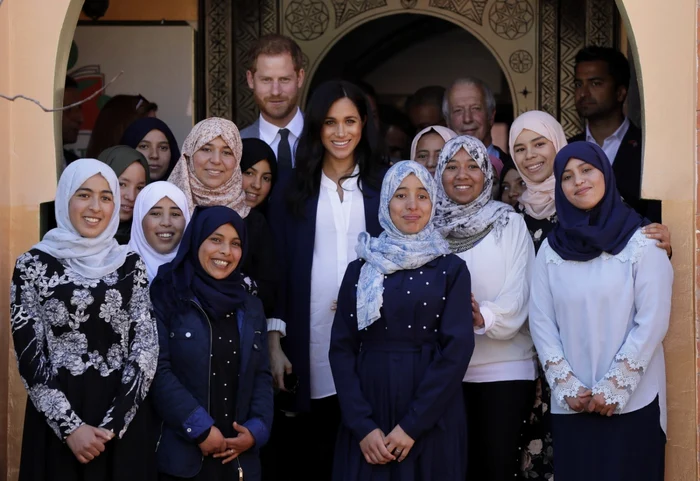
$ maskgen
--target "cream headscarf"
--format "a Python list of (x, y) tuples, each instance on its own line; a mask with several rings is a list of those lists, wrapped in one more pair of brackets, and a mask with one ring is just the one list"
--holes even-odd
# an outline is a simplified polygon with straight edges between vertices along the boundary
[[(128, 246), (118, 244), (114, 238), (119, 225), (120, 195), (119, 184), (116, 174), (107, 164), (95, 159), (80, 159), (69, 164), (60, 177), (55, 198), (55, 216), (58, 227), (50, 230), (34, 248), (65, 262), (70, 268), (81, 276), (88, 279), (100, 279), (115, 271), (123, 265), (129, 251)], [(108, 225), (101, 234), (93, 238), (82, 237), (70, 221), (69, 203), (76, 191), (90, 178), (98, 174), (105, 178), (112, 192), (114, 209)]]
[(433, 125), (425, 128), (419, 132), (413, 139), (410, 151), (410, 160), (416, 161), (417, 147), (418, 143), (423, 136), (432, 131), (436, 133), (446, 142), (458, 136), (458, 134), (452, 130), (446, 127), (437, 125)]
[[(172, 183), (179, 187), (187, 197), (190, 214), (196, 206), (212, 206), (217, 205), (226, 206), (234, 210), (243, 218), (247, 216), (250, 210), (245, 201), (245, 193), (242, 187), (242, 173), (240, 169), (240, 164), (242, 153), (242, 143), (239, 131), (234, 122), (221, 118), (213, 117), (204, 120), (195, 125), (183, 143), (181, 156), (168, 179)], [(216, 189), (211, 189), (207, 187), (196, 177), (193, 162), (193, 156), (201, 147), (217, 137), (221, 137), (228, 146), (232, 149), (236, 164), (233, 168), (233, 173), (230, 179)]]
[[(537, 133), (543, 136), (554, 144), (555, 151), (559, 152), (567, 143), (566, 136), (560, 123), (545, 111), (527, 111), (516, 118), (511, 127), (509, 137), (509, 148), (511, 157), (515, 160), (514, 145), (521, 132), (526, 129)], [(533, 182), (520, 169), (518, 164), (514, 162), (518, 171), (528, 187), (519, 200), (520, 204), (524, 207), (526, 213), (536, 219), (546, 219), (556, 213), (555, 200), (555, 178), (553, 172), (544, 182)], [(554, 158), (550, 164), (553, 170)]]

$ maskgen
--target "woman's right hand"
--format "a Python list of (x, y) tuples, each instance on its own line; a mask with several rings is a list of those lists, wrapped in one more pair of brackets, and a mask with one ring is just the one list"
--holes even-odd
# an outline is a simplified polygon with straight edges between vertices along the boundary
[(226, 450), (226, 444), (225, 439), (221, 432), (216, 426), (212, 426), (209, 434), (205, 440), (199, 444), (200, 449), (204, 456), (208, 456), (212, 454), (222, 452)]
[(66, 439), (66, 443), (80, 463), (87, 464), (102, 453), (105, 449), (105, 445), (111, 438), (105, 430), (91, 426), (87, 424), (83, 424), (69, 435)]
[(282, 391), (286, 391), (284, 384), (284, 374), (292, 374), (292, 365), (283, 351), (280, 344), (280, 340), (281, 334), (277, 331), (272, 331), (268, 333), (270, 361), (270, 367), (274, 382), (275, 388)]
[(385, 444), (385, 437), (383, 432), (378, 427), (365, 436), (365, 438), (360, 443), (361, 450), (368, 464), (385, 464), (396, 459), (388, 450)]
[(565, 397), (566, 402), (573, 411), (578, 412), (582, 412), (586, 409), (588, 405), (591, 400), (592, 394), (591, 390), (584, 387), (579, 387), (578, 393), (576, 397)]

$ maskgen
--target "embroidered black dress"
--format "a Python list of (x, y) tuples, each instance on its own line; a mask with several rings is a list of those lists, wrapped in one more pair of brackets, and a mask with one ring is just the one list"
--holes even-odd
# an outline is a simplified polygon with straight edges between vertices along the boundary
[[(522, 464), (522, 476), (527, 479), (533, 479), (548, 480), (553, 478), (554, 474), (553, 458), (554, 450), (552, 443), (550, 401), (551, 395), (550, 388), (546, 381), (542, 368), (538, 363), (539, 373), (536, 383), (536, 394), (535, 401), (530, 418), (530, 423), (524, 433), (525, 442), (523, 447)], [(557, 222), (556, 213), (545, 219), (536, 219), (522, 212), (532, 239), (537, 253), (542, 243)]]
[[(18, 258), (11, 283), (11, 325), (19, 371), (28, 393), (19, 480), (44, 481), (100, 480), (129, 481), (152, 480), (157, 473), (154, 454), (156, 435), (149, 407), (144, 401), (155, 373), (158, 355), (158, 343), (155, 320), (152, 314), (145, 265), (137, 254), (129, 254), (121, 268), (100, 279), (86, 279), (53, 257), (38, 250), (31, 250)], [(106, 450), (87, 464), (81, 465), (65, 442), (67, 436), (84, 424), (106, 428), (117, 435), (106, 444)]]

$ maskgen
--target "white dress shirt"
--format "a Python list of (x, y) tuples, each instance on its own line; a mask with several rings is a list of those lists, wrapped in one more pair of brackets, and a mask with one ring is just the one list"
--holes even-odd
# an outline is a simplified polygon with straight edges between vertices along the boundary
[[(281, 137), (278, 131), (282, 128), (274, 125), (265, 120), (261, 114), (259, 120), (259, 131), (260, 139), (267, 143), (275, 153), (276, 157), (278, 154), (278, 147)], [(304, 119), (300, 109), (297, 107), (296, 114), (288, 124), (283, 128), (287, 128), (290, 132), (288, 139), (290, 145), (292, 156), (292, 166), (295, 166), (296, 150), (297, 142), (303, 129), (304, 123)]]
[(656, 241), (646, 238), (639, 229), (620, 253), (615, 256), (605, 253), (587, 262), (565, 261), (544, 241), (537, 255), (532, 281), (529, 319), (532, 336), (552, 391), (552, 414), (575, 414), (566, 403), (565, 397), (574, 397), (581, 385), (603, 395), (608, 404), (618, 403), (616, 414), (632, 412), (647, 407), (658, 395), (661, 413), (660, 426), (666, 430), (666, 385), (664, 355), (662, 342), (669, 324), (673, 275), (673, 270), (664, 250), (656, 247)]
[(491, 382), (521, 380), (535, 380), (536, 368), (534, 346), (526, 325), (529, 299), (529, 281), (535, 258), (533, 243), (522, 215), (512, 212), (507, 226), (502, 231), (498, 240), (493, 230), (474, 247), (457, 255), (466, 262), (472, 281), (472, 292), (480, 306), (485, 325), (480, 329), (475, 329), (475, 347), (468, 370), (463, 378), (463, 382)]
[(363, 195), (358, 186), (359, 167), (356, 167), (352, 178), (342, 181), (343, 197), (342, 203), (335, 182), (322, 173), (316, 217), (316, 226), (311, 277), (310, 322), (310, 348), (311, 399), (319, 399), (336, 394), (335, 387), (328, 357), (330, 342), (331, 330), (335, 313), (331, 308), (336, 300), (348, 264), (358, 258), (355, 249), (359, 233), (366, 231)]
[[(630, 124), (629, 118), (625, 117), (624, 121), (616, 131), (610, 136), (605, 139), (601, 148), (605, 153), (612, 165), (614, 161), (620, 146), (629, 128)], [(596, 141), (591, 134), (588, 124), (586, 124), (585, 138), (587, 142), (596, 143)]]

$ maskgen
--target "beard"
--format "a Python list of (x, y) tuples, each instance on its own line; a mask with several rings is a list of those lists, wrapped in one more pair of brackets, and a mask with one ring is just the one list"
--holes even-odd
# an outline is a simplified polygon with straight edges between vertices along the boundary
[(255, 94), (255, 101), (262, 113), (273, 119), (280, 120), (289, 116), (297, 108), (298, 94), (296, 94), (292, 97), (283, 96), (273, 97), (274, 96), (260, 97)]

